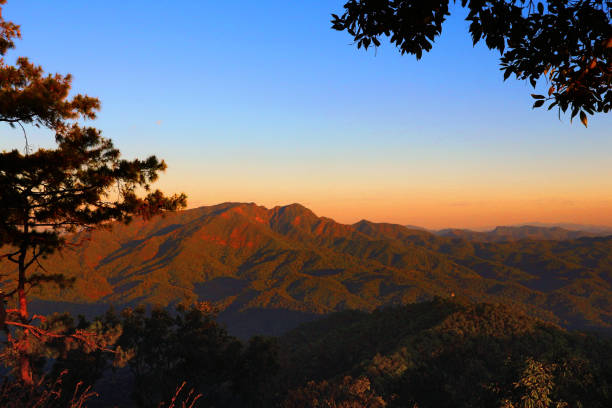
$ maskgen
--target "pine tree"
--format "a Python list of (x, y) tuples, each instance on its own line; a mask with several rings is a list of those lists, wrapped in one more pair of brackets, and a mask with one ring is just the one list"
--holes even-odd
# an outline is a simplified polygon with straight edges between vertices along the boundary
[[(3, 20), (0, 7), (0, 109), (0, 121), (21, 129), (26, 137), (26, 145), (22, 152), (17, 149), (0, 153), (0, 247), (4, 250), (0, 257), (16, 264), (15, 274), (4, 278), (2, 298), (12, 299), (16, 297), (16, 308), (4, 310), (4, 303), (0, 301), (0, 327), (4, 327), (18, 363), (20, 380), (31, 385), (33, 381), (29, 352), (35, 339), (42, 340), (51, 335), (35, 325), (28, 311), (28, 293), (33, 287), (52, 282), (64, 288), (72, 282), (59, 271), (46, 271), (40, 261), (50, 254), (65, 247), (70, 233), (110, 227), (115, 222), (128, 222), (136, 215), (146, 217), (185, 206), (186, 198), (183, 194), (168, 197), (158, 190), (151, 192), (151, 185), (166, 168), (166, 164), (154, 156), (141, 160), (124, 160), (110, 140), (103, 137), (100, 130), (78, 124), (81, 119), (95, 119), (100, 103), (98, 99), (81, 94), (70, 97), (71, 75), (45, 74), (42, 68), (33, 64), (26, 58), (18, 58), (14, 67), (3, 60), (7, 50), (14, 47), (14, 40), (20, 37), (19, 26)], [(24, 124), (47, 129), (55, 134), (56, 148), (30, 151)], [(0, 0), (0, 5), (5, 4), (6, 0)], [(30, 273), (35, 266), (38, 271)]]

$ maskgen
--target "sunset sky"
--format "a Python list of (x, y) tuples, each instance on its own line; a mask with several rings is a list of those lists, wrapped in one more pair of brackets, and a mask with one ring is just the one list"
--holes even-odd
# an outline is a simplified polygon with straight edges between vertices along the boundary
[[(588, 130), (553, 111), (532, 110), (531, 86), (511, 79), (503, 83), (497, 54), (482, 45), (472, 48), (462, 8), (450, 18), (432, 51), (420, 61), (387, 45), (367, 52), (355, 49), (348, 34), (330, 30), (330, 13), (341, 13), (343, 1), (85, 1), (10, 0), (4, 8), (4, 17), (21, 25), (23, 38), (6, 59), (12, 64), (16, 56), (26, 56), (49, 72), (72, 73), (74, 89), (102, 99), (102, 112), (94, 123), (130, 158), (155, 154), (165, 159), (169, 168), (158, 184), (163, 191), (188, 193), (190, 207), (229, 201), (254, 202), (268, 207), (299, 202), (317, 213), (348, 224), (364, 219), (436, 228), (453, 227), (475, 228), (537, 221), (612, 225), (612, 115), (591, 116)], [(4, 127), (0, 148), (23, 147), (21, 132)], [(53, 136), (30, 128), (31, 144), (48, 147)]]

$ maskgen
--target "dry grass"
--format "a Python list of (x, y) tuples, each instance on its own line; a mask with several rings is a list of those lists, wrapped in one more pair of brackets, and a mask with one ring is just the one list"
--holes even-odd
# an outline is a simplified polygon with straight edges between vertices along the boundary
[(70, 400), (66, 401), (62, 396), (63, 390), (63, 378), (67, 372), (63, 371), (58, 378), (53, 381), (49, 381), (44, 378), (33, 386), (25, 386), (18, 381), (11, 378), (5, 377), (0, 388), (0, 406), (4, 408), (85, 408), (85, 403), (93, 398), (98, 397), (98, 394), (92, 391), (91, 386), (84, 386), (83, 382), (77, 383)]
[(170, 401), (168, 406), (167, 404), (162, 402), (159, 406), (159, 408), (195, 408), (197, 400), (201, 398), (203, 394), (196, 394), (194, 389), (191, 389), (185, 396), (182, 392), (187, 382), (183, 381), (183, 382), (177, 389), (174, 396)]

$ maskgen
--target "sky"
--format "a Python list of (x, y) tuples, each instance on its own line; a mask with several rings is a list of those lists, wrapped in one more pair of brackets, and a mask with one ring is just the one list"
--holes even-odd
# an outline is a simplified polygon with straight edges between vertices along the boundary
[[(21, 25), (23, 37), (5, 59), (12, 63), (17, 56), (26, 56), (49, 72), (73, 75), (73, 91), (101, 98), (103, 110), (92, 124), (113, 140), (127, 159), (155, 154), (165, 160), (169, 168), (156, 185), (166, 193), (186, 192), (190, 208), (228, 201), (252, 202), (269, 207), (299, 202), (321, 215), (349, 224), (363, 219), (436, 228), (474, 228), (530, 222), (565, 222), (612, 226), (612, 115), (590, 116), (588, 129), (552, 111), (531, 108), (533, 91), (527, 83), (510, 79), (505, 82), (499, 69), (499, 54), (482, 45), (472, 46), (463, 9), (455, 7), (432, 51), (418, 61), (385, 43), (377, 49), (357, 50), (347, 33), (331, 30), (330, 13), (341, 13), (343, 1), (214, 1), (210, 0), (162, 2), (140, 1), (9, 0), (2, 13), (6, 19)], [(0, 148), (10, 149), (23, 146), (22, 134), (6, 126)], [(41, 130), (27, 129), (31, 145), (51, 146), (53, 136)]]

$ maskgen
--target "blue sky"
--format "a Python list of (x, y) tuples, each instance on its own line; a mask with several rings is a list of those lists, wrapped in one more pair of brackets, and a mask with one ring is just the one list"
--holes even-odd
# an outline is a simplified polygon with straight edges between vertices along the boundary
[[(229, 201), (252, 201), (269, 206), (301, 201), (319, 214), (352, 223), (362, 218), (435, 227), (454, 226), (477, 226), (534, 221), (562, 221), (612, 225), (612, 118), (602, 115), (590, 118), (589, 129), (544, 110), (531, 110), (530, 85), (510, 79), (504, 83), (498, 65), (498, 54), (482, 46), (472, 47), (462, 8), (455, 10), (431, 52), (419, 62), (387, 45), (365, 52), (354, 47), (348, 34), (330, 30), (330, 13), (341, 13), (342, 1), (195, 1), (153, 2), (8, 0), (3, 16), (21, 25), (23, 37), (7, 61), (19, 55), (27, 56), (50, 72), (73, 73), (74, 90), (101, 98), (103, 109), (95, 123), (129, 158), (155, 154), (165, 159), (170, 167), (159, 183), (165, 191), (186, 191), (193, 206)], [(33, 142), (43, 147), (51, 140), (48, 134), (31, 130)], [(18, 133), (5, 128), (17, 146), (22, 144)]]

